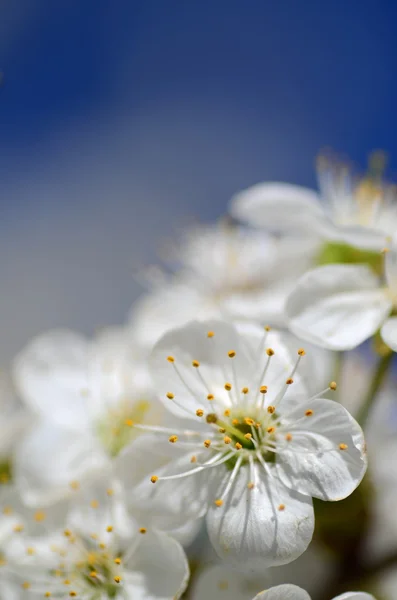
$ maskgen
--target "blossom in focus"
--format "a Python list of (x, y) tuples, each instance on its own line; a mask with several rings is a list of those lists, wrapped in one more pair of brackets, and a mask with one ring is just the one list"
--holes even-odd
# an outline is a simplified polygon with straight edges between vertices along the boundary
[(328, 388), (312, 396), (307, 390), (300, 372), (300, 363), (306, 359), (304, 349), (298, 349), (294, 359), (281, 335), (258, 326), (242, 325), (238, 328), (221, 321), (191, 323), (164, 336), (152, 351), (152, 371), (158, 394), (175, 415), (187, 417), (193, 425), (188, 429), (136, 426), (151, 433), (138, 439), (131, 447), (138, 461), (141, 455), (152, 468), (151, 482), (139, 468), (135, 479), (132, 467), (130, 475), (134, 483), (131, 501), (153, 513), (167, 515), (174, 528), (179, 520), (197, 518), (207, 513), (207, 527), (210, 539), (218, 554), (225, 560), (248, 564), (252, 569), (289, 563), (307, 549), (315, 525), (311, 496), (327, 500), (339, 500), (349, 495), (359, 484), (366, 470), (363, 436), (360, 427), (340, 404), (323, 398)]
[(397, 351), (397, 318), (393, 315), (397, 308), (397, 234), (391, 239), (390, 250), (385, 251), (384, 279), (378, 278), (367, 265), (345, 265), (339, 264), (322, 266), (311, 270), (301, 277), (287, 301), (286, 311), (288, 316), (290, 329), (301, 338), (325, 348), (336, 350), (348, 350), (354, 348), (374, 334), (379, 329), (384, 342), (393, 350)]
[(369, 172), (363, 177), (356, 179), (347, 166), (320, 156), (318, 163), (318, 174), (320, 195), (308, 188), (284, 183), (260, 183), (237, 194), (231, 201), (231, 214), (238, 219), (253, 226), (290, 233), (303, 233), (307, 235), (344, 243), (357, 248), (378, 251), (385, 245), (387, 237), (393, 234), (397, 228), (397, 198), (396, 187), (386, 183), (383, 178), (384, 158), (381, 153), (375, 153), (370, 157)]
[(279, 326), (285, 325), (285, 301), (297, 278), (313, 265), (313, 257), (318, 246), (310, 241), (296, 245), (293, 240), (276, 238), (261, 232), (237, 226), (218, 224), (213, 226), (199, 227), (188, 233), (176, 253), (178, 271), (174, 277), (162, 277), (157, 287), (133, 306), (130, 317), (131, 333), (140, 345), (150, 347), (169, 329), (180, 326), (193, 319), (203, 320), (212, 318), (252, 320)]
[[(148, 522), (139, 522), (128, 514), (124, 503), (122, 490), (118, 484), (105, 479), (100, 483), (89, 487), (77, 495), (67, 514), (62, 528), (49, 525), (47, 511), (36, 512), (31, 520), (36, 521), (35, 536), (26, 537), (21, 524), (19, 533), (14, 535), (4, 547), (3, 560), (10, 566), (4, 579), (24, 592), (30, 598), (75, 598), (86, 600), (111, 598), (118, 599), (131, 598), (138, 600), (177, 600), (185, 590), (189, 576), (188, 564), (182, 548), (179, 543), (165, 534), (154, 530)], [(3, 516), (2, 521), (9, 519), (14, 523), (18, 512), (17, 507), (10, 505), (7, 515)]]
[(18, 447), (15, 457), (15, 482), (27, 504), (50, 504), (76, 492), (82, 484), (90, 481), (110, 469), (114, 458), (137, 436), (137, 430), (131, 428), (131, 423), (151, 421), (155, 423), (161, 420), (162, 407), (154, 398), (147, 369), (140, 359), (139, 352), (134, 350), (125, 330), (106, 330), (97, 338), (91, 341), (76, 333), (65, 330), (55, 330), (41, 335), (31, 341), (14, 360), (14, 379), (22, 399), (37, 416), (30, 432)]

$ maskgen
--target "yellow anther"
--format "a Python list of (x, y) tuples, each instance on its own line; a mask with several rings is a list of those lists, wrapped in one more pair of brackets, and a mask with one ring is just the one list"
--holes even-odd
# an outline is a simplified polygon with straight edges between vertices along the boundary
[(236, 352), (234, 350), (230, 350), (228, 353), (228, 357), (230, 358), (234, 358), (236, 356)]
[(240, 421), (239, 420), (235, 418), (235, 419), (232, 420), (232, 425), (235, 426), (240, 424)]
[(50, 598), (51, 596), (51, 592), (46, 592), (44, 596), (46, 598)]
[(71, 583), (71, 581), (67, 579), (66, 578), (63, 582), (64, 585), (69, 586)]
[(209, 338), (210, 338), (214, 337), (215, 333), (212, 331), (208, 331), (207, 336)]
[(158, 480), (158, 476), (154, 475), (152, 476), (151, 477), (151, 481), (153, 484), (157, 482)]
[(199, 417), (201, 417), (205, 414), (204, 413), (203, 409), (197, 409), (196, 411), (196, 415)]
[(244, 433), (244, 438), (248, 440), (251, 440), (252, 436), (252, 434), (250, 433), (246, 433), (245, 435)]
[(208, 413), (206, 417), (206, 422), (210, 424), (211, 423), (217, 423), (218, 419), (217, 415), (214, 413)]
[(267, 326), (264, 327), (264, 330), (268, 332), (271, 330), (271, 327), (267, 325)]
[(291, 433), (287, 433), (285, 437), (286, 441), (290, 442), (292, 439), (292, 435)]
[(70, 591), (69, 594), (70, 597), (77, 597), (77, 592), (73, 591)]
[(244, 420), (245, 423), (250, 426), (253, 426), (255, 422), (252, 418), (248, 417), (245, 417)]
[(174, 363), (175, 362), (175, 358), (174, 357), (170, 355), (170, 356), (167, 357), (167, 361), (171, 363)]
[(105, 547), (107, 547), (105, 543), (101, 542), (100, 544), (99, 542), (99, 548), (103, 550), (107, 548)]
[(106, 491), (107, 495), (109, 496), (113, 496), (114, 494), (114, 490), (110, 488), (109, 487)]
[(269, 405), (267, 408), (267, 412), (270, 414), (273, 414), (274, 413), (276, 409), (275, 406)]
[(268, 390), (268, 387), (266, 385), (262, 385), (259, 390), (261, 394), (266, 394)]
[(22, 588), (26, 590), (30, 589), (31, 585), (29, 582), (25, 582), (22, 584)]
[(26, 552), (29, 556), (33, 556), (35, 553), (35, 552), (34, 548), (30, 547), (29, 546), (26, 550)]
[(72, 490), (75, 491), (79, 490), (80, 487), (80, 483), (77, 481), (71, 481), (69, 485)]
[(173, 397), (175, 397), (173, 393), (169, 392), (166, 395), (167, 398), (171, 400), (175, 398)]
[(307, 416), (308, 417), (313, 415), (314, 413), (315, 412), (311, 409), (309, 409), (305, 411), (305, 416)]
[(255, 487), (255, 486), (254, 482), (250, 482), (247, 484), (247, 488), (251, 490)]
[(344, 443), (340, 443), (339, 445), (339, 449), (343, 451), (348, 449), (348, 445)]
[(12, 507), (8, 506), (5, 506), (2, 511), (4, 515), (9, 516), (11, 516), (13, 513)]
[(285, 510), (285, 506), (284, 504), (280, 504), (278, 507), (279, 512), (280, 511), (284, 511)]
[(242, 449), (242, 445), (238, 442), (235, 444), (235, 448), (238, 450), (241, 450)]
[(197, 461), (197, 457), (194, 455), (193, 455), (190, 460), (191, 463), (196, 463)]
[(225, 390), (229, 391), (233, 388), (232, 387), (231, 383), (227, 382), (226, 382), (224, 386)]
[(214, 395), (212, 394), (208, 394), (207, 396), (207, 400), (211, 401), (214, 400)]
[(267, 428), (267, 433), (272, 434), (275, 432), (276, 428), (273, 426), (271, 426)]
[(329, 384), (329, 388), (334, 391), (337, 389), (337, 383), (334, 381), (333, 381)]
[(114, 559), (114, 563), (118, 565), (122, 564), (121, 563), (121, 558), (118, 557)]
[[(125, 421), (125, 425), (129, 427), (133, 427), (134, 423), (132, 419), (126, 419)], [(117, 432), (116, 434), (117, 436), (119, 432)]]
[(390, 252), (390, 249), (386, 247), (382, 249), (381, 252), (382, 254), (386, 254), (386, 253)]
[(209, 448), (211, 444), (211, 440), (207, 439), (203, 442), (203, 443), (206, 448)]
[(92, 578), (96, 578), (97, 576), (97, 572), (95, 571), (91, 571), (90, 573), (90, 577)]
[(145, 534), (147, 533), (147, 529), (143, 527), (139, 529), (140, 534)]
[(91, 508), (96, 509), (98, 508), (99, 504), (99, 502), (98, 501), (94, 499), (90, 503)]
[(17, 524), (19, 525), (15, 525), (13, 529), (14, 532), (19, 533), (23, 531), (24, 530), (24, 526), (21, 524)]
[(292, 378), (288, 378), (286, 381), (286, 383), (287, 385), (291, 385), (294, 381)]
[(216, 499), (214, 502), (216, 506), (221, 507), (223, 504), (223, 500), (221, 499)]
[(111, 526), (107, 526), (106, 530), (109, 534), (110, 533), (113, 531), (113, 527)]
[(266, 354), (269, 356), (273, 356), (275, 354), (273, 349), (271, 348), (267, 348), (266, 350)]
[(121, 577), (119, 576), (115, 576), (114, 579), (115, 582), (119, 584), (121, 581)]
[(34, 520), (37, 522), (42, 522), (46, 519), (46, 515), (45, 512), (41, 511), (37, 511), (34, 515)]
[(224, 443), (226, 444), (230, 444), (232, 440), (229, 436), (225, 436), (223, 439)]
[(199, 361), (195, 360), (192, 361), (192, 366), (196, 368), (198, 368), (200, 365)]
[(219, 433), (224, 434), (226, 431), (226, 429), (224, 428), (220, 428), (218, 429)]
[(178, 440), (178, 436), (176, 435), (171, 435), (169, 438), (169, 442), (172, 443), (176, 443)]
[(306, 354), (304, 349), (303, 348), (299, 348), (301, 349), (298, 349), (298, 355), (300, 356), (304, 356)]
[(244, 394), (248, 394), (249, 392), (249, 388), (247, 387), (243, 387), (241, 391)]
[(228, 409), (227, 408), (224, 412), (224, 416), (227, 417), (231, 416), (230, 415), (230, 410)]

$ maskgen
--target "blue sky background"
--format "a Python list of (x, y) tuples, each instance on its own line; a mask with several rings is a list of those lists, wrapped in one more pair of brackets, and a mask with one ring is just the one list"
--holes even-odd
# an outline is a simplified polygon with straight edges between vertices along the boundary
[(285, 180), (315, 186), (313, 163), (317, 150), (329, 145), (364, 167), (367, 153), (374, 148), (383, 148), (391, 155), (390, 174), (397, 174), (397, 4), (389, 0), (371, 1), (217, 0), (207, 1), (145, 0), (139, 1), (5, 0), (0, 7), (0, 67), (5, 74), (0, 94), (0, 179), (0, 282), (0, 360), (7, 360), (30, 336), (49, 326), (70, 326), (92, 331), (97, 325), (121, 321), (140, 289), (132, 275), (137, 266), (153, 262), (162, 239), (173, 236), (193, 215), (205, 220), (220, 216), (233, 192), (264, 179)]

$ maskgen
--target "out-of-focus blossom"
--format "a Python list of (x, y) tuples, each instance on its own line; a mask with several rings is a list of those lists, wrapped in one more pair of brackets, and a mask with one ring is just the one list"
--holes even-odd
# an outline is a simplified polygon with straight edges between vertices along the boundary
[[(291, 584), (284, 584), (266, 590), (258, 594), (253, 600), (311, 600), (309, 594), (301, 588)], [(346, 592), (334, 598), (333, 600), (375, 600), (372, 595), (362, 592)]]
[(301, 338), (320, 346), (334, 350), (346, 350), (353, 349), (381, 328), (381, 335), (386, 344), (394, 350), (397, 351), (397, 317), (391, 316), (397, 307), (397, 233), (392, 240), (390, 250), (385, 253), (384, 281), (380, 279), (365, 265), (328, 265), (311, 270), (301, 277), (287, 302), (286, 310), (289, 320), (289, 328)]
[(144, 297), (132, 308), (130, 320), (133, 337), (143, 346), (152, 346), (167, 330), (181, 325), (193, 319), (215, 318), (249, 320), (280, 326), (285, 326), (285, 301), (298, 277), (312, 266), (317, 245), (310, 241), (296, 243), (292, 240), (275, 238), (264, 233), (232, 225), (219, 224), (214, 226), (200, 227), (190, 232), (178, 249), (177, 256), (179, 269), (175, 277), (162, 279), (157, 288), (150, 294)]
[(74, 332), (65, 330), (54, 330), (35, 338), (14, 360), (14, 378), (22, 398), (37, 416), (35, 425), (19, 446), (15, 458), (15, 481), (27, 504), (49, 504), (75, 492), (80, 486), (110, 468), (113, 460), (125, 446), (131, 443), (138, 431), (131, 427), (132, 422), (160, 422), (162, 411), (160, 404), (154, 399), (146, 367), (130, 342), (125, 330), (108, 330), (92, 341)]
[(384, 182), (382, 175), (381, 154), (373, 154), (368, 174), (356, 180), (347, 166), (338, 164), (321, 156), (318, 163), (318, 172), (321, 196), (311, 189), (284, 183), (260, 183), (237, 194), (231, 201), (231, 215), (253, 226), (290, 233), (302, 233), (344, 243), (357, 248), (380, 251), (385, 244), (388, 236), (393, 235), (397, 227), (397, 198), (396, 187)]
[[(116, 598), (129, 598), (139, 600), (178, 600), (185, 589), (188, 581), (189, 571), (183, 549), (175, 540), (163, 533), (154, 530), (148, 522), (142, 523), (135, 520), (127, 511), (124, 503), (122, 490), (117, 483), (104, 480), (79, 492), (69, 509), (62, 528), (49, 526), (46, 512), (36, 513), (35, 519), (41, 527), (41, 536), (28, 538), (21, 529), (21, 537), (13, 536), (4, 547), (4, 559), (10, 566), (6, 578), (31, 598), (74, 598), (85, 600)], [(14, 519), (11, 515), (3, 518)]]
[(153, 428), (138, 424), (137, 428), (152, 431), (152, 435), (139, 438), (138, 450), (154, 470), (150, 483), (148, 476), (134, 490), (134, 501), (155, 513), (168, 513), (171, 522), (196, 518), (207, 513), (207, 527), (211, 541), (219, 555), (226, 560), (256, 568), (285, 564), (298, 557), (306, 548), (312, 537), (314, 518), (311, 495), (326, 500), (339, 500), (349, 495), (361, 481), (366, 469), (362, 432), (358, 425), (340, 404), (323, 398), (325, 390), (311, 397), (299, 374), (299, 365), (306, 352), (299, 348), (295, 361), (279, 334), (253, 326), (241, 326), (238, 331), (233, 325), (218, 321), (191, 323), (164, 336), (155, 347), (152, 358), (152, 370), (159, 396), (176, 415), (189, 417), (193, 425), (191, 430)]

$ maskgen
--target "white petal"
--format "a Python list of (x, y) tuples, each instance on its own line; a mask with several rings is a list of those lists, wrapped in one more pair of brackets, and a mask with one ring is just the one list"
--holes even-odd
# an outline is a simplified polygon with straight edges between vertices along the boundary
[(191, 600), (252, 600), (253, 595), (257, 590), (267, 586), (269, 584), (264, 582), (265, 577), (261, 577), (259, 583), (254, 576), (245, 576), (235, 569), (227, 568), (224, 566), (217, 565), (210, 567), (204, 568), (192, 582), (191, 596)]
[(255, 227), (263, 227), (270, 230), (291, 231), (295, 232), (301, 230), (309, 231), (326, 218), (319, 198), (316, 192), (311, 189), (285, 183), (259, 183), (239, 193), (232, 198), (230, 206), (230, 212), (234, 217)]
[(84, 436), (79, 433), (56, 427), (52, 422), (42, 421), (22, 442), (17, 449), (15, 460), (15, 481), (25, 502), (30, 505), (40, 505), (47, 506), (72, 493), (70, 485), (73, 481), (85, 482), (107, 468), (109, 463), (107, 458), (91, 436), (87, 432)]
[(86, 409), (83, 391), (87, 389), (88, 383), (86, 369), (89, 347), (89, 343), (79, 334), (66, 330), (52, 330), (33, 339), (15, 359), (13, 369), (15, 384), (23, 400), (35, 411), (65, 427), (81, 428), (86, 425), (88, 417)]
[[(244, 564), (252, 570), (285, 564), (294, 560), (304, 552), (311, 540), (314, 526), (314, 515), (311, 499), (287, 488), (275, 477), (270, 477), (258, 464), (255, 468), (255, 486), (252, 490), (248, 488), (250, 474), (248, 467), (242, 467), (232, 489), (221, 507), (212, 504), (207, 515), (207, 528), (210, 539), (218, 555), (224, 560), (240, 567)], [(226, 471), (218, 489), (218, 498), (230, 477), (230, 471)]]
[[(151, 369), (159, 396), (174, 413), (185, 417), (190, 414), (196, 421), (195, 413), (198, 408), (211, 409), (206, 397), (209, 393), (226, 406), (230, 406), (230, 394), (237, 394), (241, 396), (239, 389), (244, 379), (248, 377), (254, 366), (235, 328), (229, 323), (218, 321), (191, 322), (181, 328), (173, 330), (163, 336), (154, 348), (151, 358)], [(228, 382), (233, 386), (232, 392), (226, 392), (224, 385)], [(175, 395), (175, 402), (168, 400), (166, 396), (169, 392)], [(228, 355), (228, 351), (234, 351), (237, 355), (232, 360)], [(198, 361), (200, 366), (195, 368), (192, 361)], [(169, 362), (168, 356), (175, 358), (174, 362)], [(208, 332), (214, 332), (213, 337), (208, 337)]]
[(291, 584), (282, 584), (284, 585), (277, 586), (264, 591), (257, 595), (253, 600), (311, 600), (309, 595), (306, 591), (299, 587)]
[(369, 227), (357, 225), (358, 226), (337, 226), (329, 229), (327, 237), (333, 240), (342, 242), (354, 247), (369, 251), (380, 252), (385, 245), (386, 241), (386, 236), (384, 232), (369, 228)]
[[(292, 435), (292, 440), (284, 443), (284, 450), (277, 455), (277, 470), (280, 477), (287, 486), (304, 494), (308, 494), (324, 500), (340, 500), (351, 494), (361, 481), (365, 473), (367, 465), (364, 453), (362, 430), (342, 405), (332, 400), (319, 399), (295, 406), (282, 423)], [(307, 409), (314, 411), (310, 416), (304, 416)], [(345, 444), (342, 450), (339, 444)]]
[(393, 317), (386, 320), (381, 329), (381, 335), (383, 340), (393, 351), (397, 352), (397, 317)]
[(374, 596), (370, 594), (362, 592), (346, 592), (334, 598), (333, 600), (375, 600)]
[(322, 347), (334, 350), (345, 350), (352, 349), (374, 334), (391, 310), (391, 303), (379, 286), (378, 280), (366, 266), (343, 265), (328, 265), (311, 270), (301, 278), (288, 300), (286, 309), (291, 330), (298, 336)]
[[(176, 444), (171, 444), (167, 441), (163, 441), (154, 435), (146, 435), (138, 438), (129, 448), (124, 451), (116, 461), (116, 473), (123, 483), (126, 490), (128, 503), (133, 512), (148, 520), (159, 529), (170, 531), (204, 515), (208, 505), (208, 475), (204, 472), (200, 472), (182, 479), (159, 481), (154, 484), (150, 481), (152, 475), (165, 476), (182, 473), (195, 468), (200, 464), (200, 452), (192, 448), (190, 453)], [(194, 454), (197, 458), (197, 463), (191, 464), (191, 458)], [(210, 457), (204, 452), (203, 462)]]
[(189, 577), (189, 569), (186, 557), (180, 544), (172, 538), (161, 532), (149, 529), (146, 534), (141, 536), (139, 545), (126, 566), (126, 578), (124, 585), (128, 598), (135, 600), (178, 600), (186, 589)]

